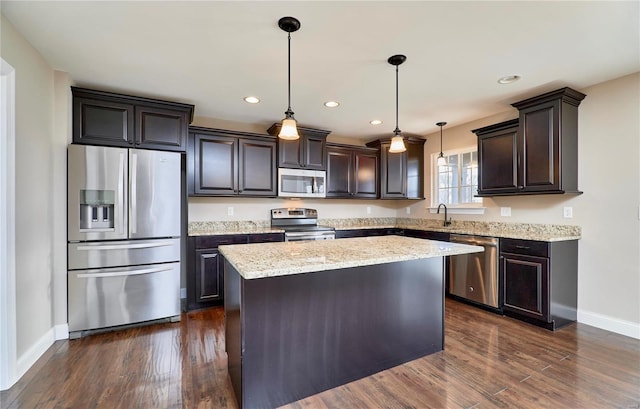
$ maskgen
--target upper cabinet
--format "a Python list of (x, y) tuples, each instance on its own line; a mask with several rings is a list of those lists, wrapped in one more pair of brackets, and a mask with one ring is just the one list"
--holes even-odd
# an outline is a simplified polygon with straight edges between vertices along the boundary
[(335, 144), (327, 144), (327, 182), (326, 197), (337, 198), (377, 198), (379, 182), (378, 149)]
[(517, 142), (519, 119), (512, 120), (474, 130), (477, 136), (478, 150), (478, 196), (484, 196), (494, 194), (508, 193), (517, 191), (518, 181)]
[(276, 139), (268, 135), (264, 135), (198, 127), (189, 127), (189, 148), (187, 157), (188, 181), (188, 191), (190, 196), (238, 196), (273, 197), (277, 196), (276, 172), (275, 162), (276, 158)]
[(194, 106), (186, 104), (106, 92), (75, 87), (71, 87), (73, 98), (73, 142), (81, 144), (144, 148), (185, 152), (186, 151), (188, 126), (192, 119)]
[(585, 95), (570, 88), (564, 88), (512, 104), (520, 111), (516, 129), (514, 120), (474, 130), (478, 138), (479, 180), (479, 196), (511, 195), (520, 194), (580, 193), (578, 188), (578, 107)]
[(423, 139), (410, 137), (403, 139), (407, 150), (401, 153), (389, 153), (390, 139), (384, 139), (368, 142), (366, 146), (380, 149), (380, 199), (424, 199), (424, 143), (427, 142)]
[[(326, 139), (330, 131), (308, 128), (298, 127), (299, 139), (293, 141), (278, 139), (278, 167), (289, 168), (296, 168), (314, 170), (326, 170)], [(277, 136), (281, 127), (281, 123), (274, 123), (267, 131), (270, 135)]]

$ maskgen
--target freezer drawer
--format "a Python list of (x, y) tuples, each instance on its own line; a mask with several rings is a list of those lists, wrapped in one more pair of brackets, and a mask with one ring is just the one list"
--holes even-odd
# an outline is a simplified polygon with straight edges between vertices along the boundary
[(68, 311), (69, 331), (74, 332), (123, 325), (175, 316), (180, 314), (180, 262), (120, 268), (68, 271)]
[(157, 239), (122, 241), (84, 242), (68, 244), (68, 270), (103, 268), (180, 261), (180, 238), (172, 239)]

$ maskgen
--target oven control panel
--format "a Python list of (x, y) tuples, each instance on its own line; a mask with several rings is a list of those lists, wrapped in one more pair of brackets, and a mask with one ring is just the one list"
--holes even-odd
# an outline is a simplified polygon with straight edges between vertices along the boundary
[(271, 210), (271, 219), (293, 219), (306, 218), (317, 219), (317, 210), (308, 208), (277, 208)]

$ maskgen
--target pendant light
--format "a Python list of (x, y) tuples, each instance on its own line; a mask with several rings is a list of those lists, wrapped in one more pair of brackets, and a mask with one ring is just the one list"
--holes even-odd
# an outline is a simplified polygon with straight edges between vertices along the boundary
[(300, 21), (293, 17), (282, 17), (278, 22), (279, 27), (284, 31), (288, 33), (288, 108), (285, 113), (285, 117), (282, 121), (281, 129), (278, 135), (279, 138), (287, 140), (297, 140), (299, 136), (297, 129), (297, 124), (294, 117), (294, 113), (291, 108), (291, 45), (290, 47), (291, 39), (291, 32), (297, 31), (301, 26)]
[(406, 149), (401, 132), (398, 126), (398, 66), (403, 63), (406, 59), (406, 55), (395, 55), (388, 58), (388, 63), (396, 67), (396, 127), (394, 131), (394, 135), (391, 140), (391, 144), (389, 150), (390, 153), (398, 153), (406, 151)]
[(442, 150), (442, 127), (446, 125), (448, 123), (446, 122), (439, 122), (435, 124), (440, 127), (440, 143), (441, 147), (439, 155), (437, 159), (437, 166), (443, 166), (447, 165), (447, 160), (444, 158)]

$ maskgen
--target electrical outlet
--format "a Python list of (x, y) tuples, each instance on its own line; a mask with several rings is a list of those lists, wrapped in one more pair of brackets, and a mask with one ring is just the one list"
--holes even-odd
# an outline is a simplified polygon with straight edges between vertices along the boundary
[(573, 208), (568, 206), (563, 208), (563, 217), (566, 218), (572, 218), (573, 216)]
[(501, 206), (500, 211), (501, 216), (510, 217), (511, 215), (511, 207), (502, 207)]
[(229, 216), (233, 216), (234, 214), (234, 207), (231, 206), (227, 208), (227, 215)]
[(410, 214), (411, 213), (411, 209), (412, 208), (408, 207), (406, 209), (406, 214)]
[(366, 206), (366, 214), (371, 214), (371, 208), (370, 206)]

